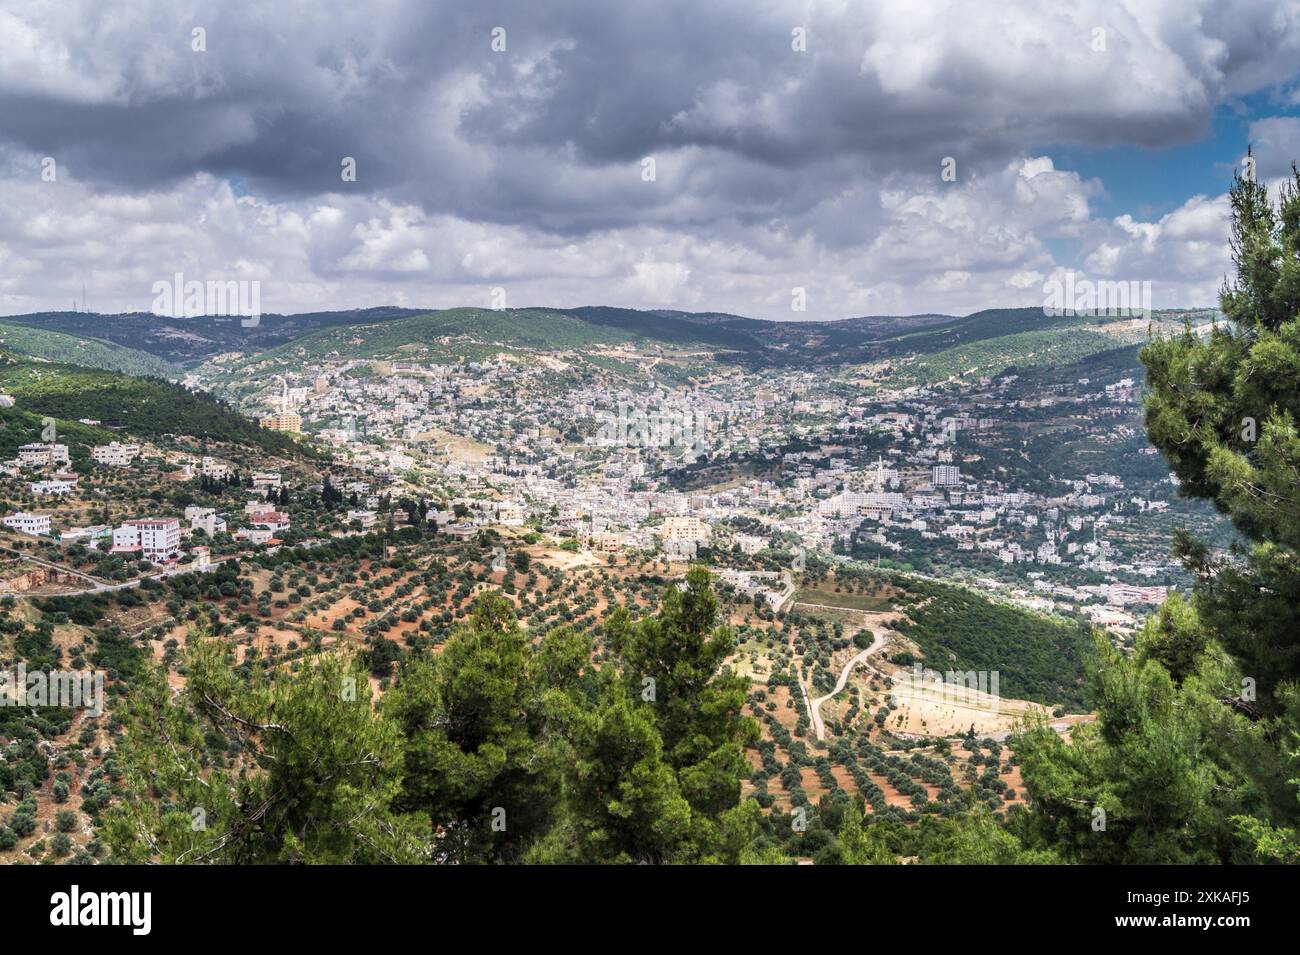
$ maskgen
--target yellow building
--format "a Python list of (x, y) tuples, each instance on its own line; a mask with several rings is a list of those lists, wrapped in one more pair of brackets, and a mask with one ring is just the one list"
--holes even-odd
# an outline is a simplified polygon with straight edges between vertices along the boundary
[(275, 412), (264, 416), (260, 420), (261, 427), (271, 430), (295, 433), (301, 433), (301, 416), (292, 412)]
[(701, 543), (708, 541), (710, 536), (710, 527), (695, 516), (675, 516), (666, 518), (662, 530), (662, 535), (665, 541), (687, 541)]

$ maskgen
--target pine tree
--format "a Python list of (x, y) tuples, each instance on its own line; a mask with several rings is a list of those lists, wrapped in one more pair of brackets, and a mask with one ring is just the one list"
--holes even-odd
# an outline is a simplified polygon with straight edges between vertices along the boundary
[(512, 604), (497, 593), (479, 597), (470, 619), (453, 634), (438, 657), (418, 659), (406, 667), (398, 686), (385, 701), (384, 710), (399, 726), (405, 743), (405, 771), (398, 806), (427, 813), (439, 835), (437, 854), (442, 861), (479, 862), (515, 860), (550, 823), (559, 790), (559, 763), (551, 757), (547, 690), (556, 689), (562, 669), (546, 669), (561, 645), (573, 639), (562, 631), (548, 636), (543, 653), (536, 650), (517, 622)]
[(610, 642), (623, 664), (623, 679), (629, 698), (642, 700), (659, 731), (666, 760), (676, 774), (680, 790), (692, 808), (695, 844), (703, 851), (710, 851), (722, 814), (739, 804), (741, 778), (749, 773), (742, 749), (759, 736), (756, 722), (742, 713), (749, 684), (722, 664), (735, 647), (734, 632), (718, 622), (718, 604), (707, 569), (696, 565), (688, 571), (683, 587), (668, 587), (658, 614), (633, 625), (624, 607), (615, 611), (606, 627)]
[(394, 725), (380, 718), (371, 705), (368, 680), (354, 657), (337, 653), (320, 656), (298, 671), (268, 682), (242, 676), (232, 665), (233, 649), (222, 640), (196, 635), (187, 654), (187, 685), (178, 697), (173, 695), (161, 667), (139, 679), (122, 715), (126, 731), (119, 755), (125, 769), (124, 796), (107, 817), (104, 833), (117, 861), (179, 863), (414, 863), (428, 859), (427, 819), (393, 811), (402, 769), (401, 741)]
[(1226, 319), (1203, 339), (1192, 331), (1153, 340), (1141, 351), (1149, 388), (1145, 406), (1149, 439), (1167, 458), (1185, 495), (1211, 500), (1249, 542), (1228, 557), (1213, 556), (1206, 545), (1180, 532), (1174, 548), (1197, 581), (1189, 602), (1173, 597), (1145, 627), (1130, 659), (1100, 641), (1091, 676), (1099, 722), (1076, 730), (1068, 746), (1043, 726), (1023, 736), (1018, 747), (1033, 810), (1020, 821), (1025, 838), (1047, 841), (1082, 861), (1159, 862), (1300, 859), (1296, 828), (1300, 821), (1300, 689), (1300, 441), (1295, 422), (1300, 413), (1300, 172), (1295, 167), (1273, 203), (1264, 184), (1237, 176), (1230, 191), (1232, 252), (1236, 276), (1223, 287), (1219, 303)]

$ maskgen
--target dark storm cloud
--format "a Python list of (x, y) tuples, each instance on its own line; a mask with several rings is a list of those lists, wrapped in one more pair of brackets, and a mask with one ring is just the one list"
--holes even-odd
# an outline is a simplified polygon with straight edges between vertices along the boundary
[[(1096, 219), (1089, 204), (1106, 186), (1052, 165), (1054, 146), (1166, 146), (1199, 138), (1218, 108), (1258, 89), (1285, 95), (1300, 63), (1300, 4), (1261, 1), (1153, 3), (1146, 0), (781, 2), (777, 0), (459, 0), (338, 3), (39, 0), (0, 12), (0, 307), (67, 302), (67, 276), (89, 274), (102, 299), (140, 308), (152, 278), (178, 267), (266, 280), (267, 308), (483, 303), (498, 284), (523, 300), (568, 305), (595, 301), (789, 315), (792, 286), (807, 287), (815, 318), (872, 311), (948, 310), (1031, 299), (1056, 265), (1047, 243), (1065, 237), (1102, 274), (1121, 275), (1134, 263), (1177, 284), (1185, 300), (1202, 298), (1223, 271), (1219, 197), (1164, 197), (1183, 206), (1156, 222)], [(1251, 118), (1278, 150), (1295, 139), (1293, 119)], [(44, 156), (60, 164), (57, 185), (39, 178)], [(944, 157), (957, 160), (958, 182), (939, 180)], [(341, 180), (342, 158), (356, 159), (358, 181)], [(191, 49), (193, 29), (205, 29), (206, 51)], [(505, 51), (492, 50), (493, 29), (505, 29)], [(641, 176), (645, 158), (655, 160), (654, 182)]]
[[(83, 26), (68, 18), (60, 36), (73, 82), (0, 87), (3, 135), (14, 146), (65, 157), (83, 179), (144, 190), (198, 171), (239, 178), (271, 197), (298, 197), (339, 190), (341, 158), (355, 157), (360, 176), (352, 191), (389, 194), (435, 211), (581, 233), (635, 220), (695, 225), (705, 217), (795, 215), (842, 186), (846, 165), (869, 181), (935, 168), (942, 155), (958, 156), (969, 171), (993, 168), (1035, 143), (1163, 144), (1188, 140), (1202, 131), (1221, 92), (1277, 81), (1282, 60), (1295, 54), (1294, 11), (1269, 4), (1238, 5), (1233, 17), (1211, 8), (1206, 25), (1222, 35), (1191, 31), (1181, 19), (1078, 4), (1052, 14), (1000, 6), (975, 19), (968, 4), (754, 4), (751, 0), (521, 3), (422, 2), (305, 6), (230, 3), (179, 9), (143, 3), (113, 26), (98, 6)], [(661, 189), (633, 189), (642, 156), (668, 165)], [(190, 50), (192, 26), (206, 29), (206, 53)], [(506, 29), (506, 52), (489, 47), (494, 27)], [(791, 49), (794, 28), (806, 30), (806, 53)], [(28, 24), (36, 33), (61, 26), (56, 19)], [(1106, 30), (1104, 50), (1094, 49), (1097, 28)]]

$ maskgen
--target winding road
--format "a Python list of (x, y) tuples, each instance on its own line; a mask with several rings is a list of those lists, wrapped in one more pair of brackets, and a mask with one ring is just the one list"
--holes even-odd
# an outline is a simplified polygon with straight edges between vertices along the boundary
[(886, 628), (870, 627), (874, 637), (871, 645), (857, 654), (847, 662), (842, 670), (834, 688), (830, 693), (809, 702), (808, 693), (801, 680), (800, 684), (817, 740), (824, 740), (825, 730), (824, 723), (820, 714), (820, 706), (843, 690), (854, 667), (884, 648)]

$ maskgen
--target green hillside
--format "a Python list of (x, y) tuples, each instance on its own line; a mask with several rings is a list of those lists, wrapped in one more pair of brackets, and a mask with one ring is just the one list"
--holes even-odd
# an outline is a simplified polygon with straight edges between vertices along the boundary
[(352, 358), (398, 358), (421, 355), (426, 349), (436, 356), (442, 353), (441, 346), (456, 341), (513, 349), (567, 350), (626, 343), (635, 337), (624, 331), (590, 324), (574, 317), (546, 310), (502, 310), (458, 308), (371, 325), (352, 325), (320, 330), (288, 345), (266, 352), (263, 357), (285, 354), (304, 354), (311, 357), (324, 357), (334, 352)]
[(179, 377), (180, 371), (166, 361), (142, 351), (101, 340), (0, 321), (0, 348), (12, 354), (31, 358), (120, 372), (131, 375), (173, 379)]
[[(25, 444), (41, 441), (46, 419), (45, 415), (12, 407), (0, 408), (0, 458), (11, 459), (17, 456), (18, 448)], [(89, 448), (95, 445), (121, 439), (121, 435), (102, 427), (84, 425), (75, 420), (61, 419), (56, 417), (57, 440), (68, 445), (71, 458), (75, 461), (89, 457)]]
[(167, 317), (148, 312), (108, 314), (78, 311), (45, 312), (6, 316), (2, 324), (40, 331), (53, 332), (110, 343), (155, 356), (176, 366), (188, 367), (216, 354), (238, 350), (259, 351), (294, 340), (322, 327), (374, 323), (419, 314), (421, 310), (386, 307), (292, 314), (263, 313), (257, 325), (248, 327), (241, 320), (223, 316)]
[(156, 378), (136, 378), (110, 371), (59, 364), (20, 361), (0, 366), (0, 390), (16, 398), (16, 412), (75, 422), (83, 418), (101, 421), (105, 427), (119, 427), (134, 436), (155, 437), (168, 434), (202, 436), (218, 441), (238, 443), (276, 453), (311, 452), (286, 435), (265, 430), (217, 399)]
[[(285, 368), (297, 368), (314, 362), (393, 360), (430, 363), (488, 360), (500, 354), (525, 355), (538, 352), (566, 353), (584, 358), (578, 364), (615, 374), (629, 373), (642, 374), (645, 370), (591, 354), (603, 348), (631, 344), (668, 346), (713, 351), (718, 345), (705, 343), (704, 339), (734, 339), (727, 334), (687, 322), (650, 315), (644, 323), (632, 320), (638, 313), (609, 314), (607, 309), (597, 320), (546, 309), (495, 310), (472, 308), (459, 308), (374, 323), (325, 328), (275, 348), (201, 366), (200, 374), (224, 395), (239, 399), (256, 390), (257, 383)], [(661, 377), (679, 370), (665, 365), (659, 372)]]
[(1075, 328), (1029, 331), (976, 340), (902, 363), (891, 374), (889, 384), (893, 386), (935, 383), (952, 378), (966, 379), (995, 374), (1012, 367), (1059, 366), (1077, 362), (1089, 356), (1116, 348), (1116, 339), (1107, 335)]
[(1013, 699), (1027, 699), (1080, 712), (1086, 708), (1083, 664), (1090, 640), (1088, 627), (993, 601), (966, 589), (917, 578), (901, 577), (895, 582), (907, 592), (900, 602), (909, 618), (896, 628), (919, 645), (928, 665), (941, 670), (998, 672), (1000, 695)]

